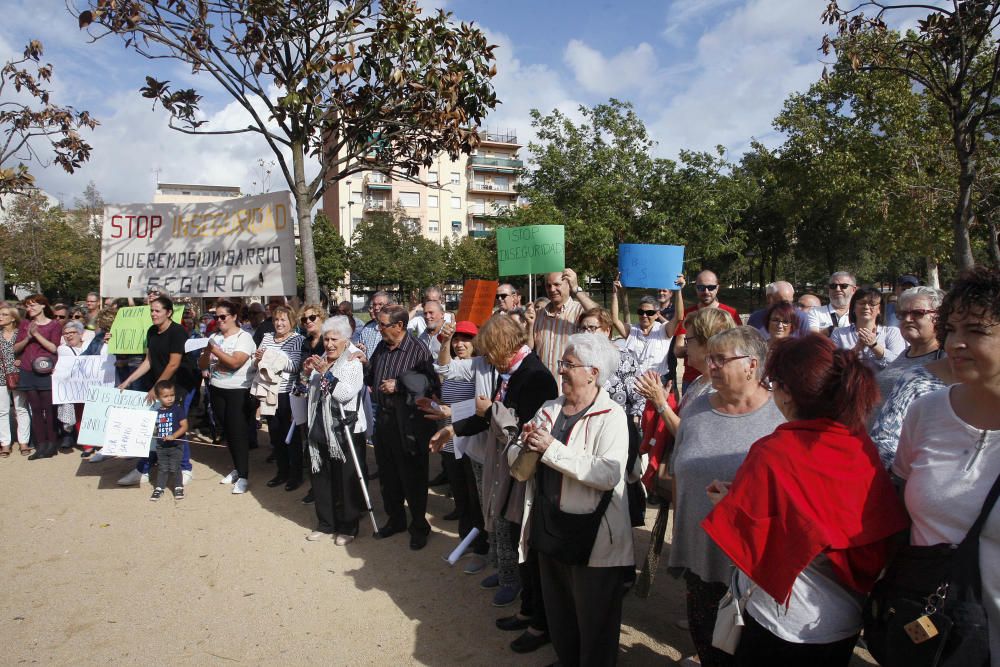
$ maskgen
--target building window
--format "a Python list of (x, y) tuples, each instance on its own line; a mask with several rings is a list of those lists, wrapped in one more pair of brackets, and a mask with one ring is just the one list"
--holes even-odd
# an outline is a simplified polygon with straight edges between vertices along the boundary
[(460, 172), (451, 172), (450, 176), (450, 180), (451, 184), (455, 185), (459, 185), (460, 183), (461, 176)]
[(462, 208), (462, 204), (461, 197), (451, 197), (451, 208), (455, 210), (459, 210)]
[(410, 208), (420, 208), (420, 192), (399, 192), (399, 199), (400, 203), (403, 207)]
[(428, 208), (435, 209), (439, 207), (439, 197), (436, 195), (428, 195)]
[(428, 225), (428, 232), (433, 233), (439, 233), (439, 220), (429, 220)]
[(472, 199), (470, 202), (471, 213), (475, 215), (484, 215), (486, 212), (486, 206), (484, 201), (480, 200)]
[(438, 173), (435, 169), (434, 171), (429, 171), (428, 174), (428, 181), (431, 183), (437, 183), (438, 181)]
[(462, 222), (458, 220), (452, 220), (452, 232), (455, 234), (460, 234), (462, 229)]

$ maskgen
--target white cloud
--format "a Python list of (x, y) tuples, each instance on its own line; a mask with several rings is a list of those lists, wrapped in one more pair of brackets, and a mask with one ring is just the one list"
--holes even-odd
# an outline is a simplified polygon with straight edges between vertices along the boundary
[(586, 91), (603, 96), (613, 96), (628, 91), (640, 91), (653, 87), (658, 76), (657, 71), (658, 67), (656, 55), (652, 46), (644, 41), (633, 48), (626, 48), (610, 58), (606, 58), (599, 52), (582, 41), (574, 39), (569, 42), (564, 52), (563, 59), (565, 63), (573, 72), (576, 80)]
[(666, 13), (665, 26), (662, 32), (662, 36), (666, 42), (674, 46), (680, 46), (688, 42), (692, 34), (700, 33), (699, 24), (713, 18), (712, 23), (717, 23), (719, 17), (713, 15), (733, 6), (736, 0), (673, 0)]

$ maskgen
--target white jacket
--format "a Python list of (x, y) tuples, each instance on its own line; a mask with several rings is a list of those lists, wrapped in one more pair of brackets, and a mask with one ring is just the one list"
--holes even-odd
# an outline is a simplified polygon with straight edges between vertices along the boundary
[[(589, 567), (631, 566), (635, 564), (632, 531), (625, 491), (629, 440), (626, 413), (602, 388), (593, 405), (571, 430), (567, 444), (553, 440), (540, 460), (540, 465), (548, 465), (563, 474), (559, 509), (569, 513), (590, 513), (596, 509), (604, 492), (614, 488), (613, 496), (604, 516), (588, 563)], [(528, 481), (519, 549), (520, 562), (526, 558), (534, 492), (534, 478)], [(561, 397), (543, 405), (536, 414), (532, 424), (551, 429), (563, 407), (565, 398)], [(508, 449), (508, 458), (512, 464), (518, 452), (516, 446)]]
[[(474, 381), (476, 396), (487, 396), (492, 398), (499, 374), (495, 368), (488, 362), (484, 356), (478, 356), (471, 359), (454, 359), (447, 365), (434, 365), (435, 371), (444, 379)], [(477, 463), (481, 464), (485, 461), (488, 431), (480, 433), (467, 437), (464, 449), (466, 454)]]

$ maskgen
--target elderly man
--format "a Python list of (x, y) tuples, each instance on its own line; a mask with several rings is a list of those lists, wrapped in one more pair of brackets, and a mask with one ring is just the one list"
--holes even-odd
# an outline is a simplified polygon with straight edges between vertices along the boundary
[[(414, 405), (414, 400), (421, 396), (439, 395), (440, 390), (428, 348), (408, 335), (406, 329), (408, 314), (404, 307), (394, 305), (383, 307), (376, 317), (383, 343), (375, 349), (365, 370), (365, 384), (371, 389), (373, 401), (378, 407), (374, 438), (384, 510), (389, 520), (375, 535), (376, 539), (383, 539), (408, 528), (410, 535), (410, 549), (421, 550), (426, 544), (431, 527), (426, 519), (430, 438), (434, 431), (434, 422), (424, 419), (422, 414)], [(409, 508), (411, 519), (407, 527), (404, 501)], [(423, 392), (416, 387), (417, 383), (423, 383)]]
[(538, 311), (533, 308), (527, 310), (529, 340), (528, 344), (536, 353), (555, 378), (559, 376), (558, 362), (561, 358), (567, 344), (569, 336), (577, 332), (577, 322), (582, 311), (598, 306), (579, 285), (577, 275), (573, 269), (568, 268), (561, 272), (553, 272), (545, 275), (545, 287), (549, 302), (544, 309)]
[(96, 292), (88, 292), (85, 302), (86, 308), (86, 328), (92, 331), (95, 329), (96, 319), (101, 307), (101, 300), (99, 296)]
[(767, 285), (765, 289), (766, 306), (752, 313), (748, 319), (747, 324), (757, 329), (767, 337), (767, 324), (765, 317), (770, 307), (782, 302), (791, 304), (794, 303), (794, 288), (791, 283), (784, 281), (777, 281)]
[(371, 319), (363, 326), (356, 329), (351, 341), (359, 347), (369, 359), (382, 339), (382, 336), (378, 327), (378, 314), (387, 306), (394, 303), (388, 293), (380, 290), (373, 293), (369, 301), (368, 310)]
[(424, 306), (424, 312), (423, 317), (425, 321), (426, 328), (418, 335), (418, 340), (426, 346), (431, 353), (432, 357), (436, 359), (441, 347), (441, 343), (438, 339), (438, 335), (441, 331), (442, 327), (445, 322), (446, 313), (441, 303), (436, 301), (429, 301)]
[(821, 307), (822, 303), (819, 297), (815, 295), (807, 293), (800, 296), (796, 303), (798, 309), (804, 318), (808, 316), (808, 313), (811, 309)]
[[(432, 286), (424, 290), (423, 297), (420, 305), (411, 310), (409, 314), (409, 321), (407, 329), (413, 336), (418, 337), (427, 327), (426, 319), (424, 316), (424, 309), (428, 303), (435, 302), (441, 305), (443, 310), (445, 306), (444, 295), (440, 288)], [(454, 321), (453, 317), (445, 311), (445, 321), (452, 322)]]
[(819, 333), (829, 336), (835, 328), (849, 326), (849, 311), (851, 298), (857, 289), (855, 275), (842, 271), (831, 274), (828, 286), (828, 291), (830, 303), (826, 306), (814, 307), (809, 311), (807, 319), (807, 329)]
[[(729, 313), (737, 325), (742, 325), (742, 321), (736, 309), (720, 302), (718, 298), (720, 287), (720, 282), (718, 276), (710, 270), (704, 270), (696, 276), (695, 287), (698, 299), (698, 303), (691, 308), (684, 308), (688, 313), (705, 308), (717, 308)], [(686, 353), (685, 330), (682, 323), (676, 330), (674, 348), (677, 358), (683, 358)], [(695, 379), (701, 374), (690, 365), (686, 365), (682, 381), (682, 392)]]
[(496, 293), (496, 312), (510, 313), (513, 310), (521, 306), (521, 296), (518, 290), (512, 284), (505, 283), (498, 286)]
[[(897, 300), (902, 293), (908, 289), (919, 286), (921, 281), (915, 276), (907, 274), (899, 277), (894, 288), (893, 296)], [(900, 323), (896, 313), (896, 301), (892, 300), (887, 303), (885, 307), (884, 324), (888, 327), (899, 327)]]

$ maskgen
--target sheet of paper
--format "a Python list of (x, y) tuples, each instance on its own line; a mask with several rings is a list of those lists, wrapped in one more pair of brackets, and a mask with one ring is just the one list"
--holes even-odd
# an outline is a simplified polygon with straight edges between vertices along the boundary
[(117, 407), (110, 407), (108, 411), (102, 454), (107, 456), (143, 457), (148, 455), (156, 420), (157, 413), (150, 410), (140, 410)]
[(206, 348), (210, 339), (206, 337), (199, 338), (189, 339), (185, 342), (185, 352), (188, 353)]

